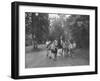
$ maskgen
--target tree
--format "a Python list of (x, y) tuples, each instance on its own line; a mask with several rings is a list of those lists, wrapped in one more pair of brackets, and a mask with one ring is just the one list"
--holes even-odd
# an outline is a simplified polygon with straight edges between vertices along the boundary
[(59, 38), (64, 35), (64, 28), (63, 30), (64, 22), (64, 16), (61, 14), (55, 14), (59, 17), (53, 17), (51, 20), (50, 27), (51, 25), (50, 34), (50, 38), (49, 36), (50, 40), (60, 39)]
[(32, 29), (32, 17), (31, 19), (32, 13), (28, 12), (25, 12), (25, 45), (27, 46), (32, 45), (32, 35), (31, 37)]
[(32, 13), (32, 33), (33, 43), (36, 42), (37, 43), (41, 43), (45, 42), (48, 36), (49, 32), (49, 23), (48, 14), (44, 13), (37, 13), (37, 16), (36, 13)]
[(88, 49), (89, 45), (89, 16), (87, 15), (72, 15), (67, 19), (67, 23), (66, 21), (68, 27), (69, 27), (70, 32), (72, 37), (77, 43), (79, 46), (86, 48), (87, 47)]
[(28, 37), (31, 33), (32, 37), (33, 47), (36, 48), (37, 47), (37, 43), (41, 43), (45, 42), (48, 36), (49, 32), (49, 23), (48, 14), (46, 13), (38, 13), (26, 12), (25, 15), (25, 32), (26, 30), (25, 34), (26, 32), (26, 37)]
[(31, 34), (32, 30), (31, 32), (32, 28), (32, 13), (28, 12), (26, 12), (25, 15), (25, 33), (27, 34)]

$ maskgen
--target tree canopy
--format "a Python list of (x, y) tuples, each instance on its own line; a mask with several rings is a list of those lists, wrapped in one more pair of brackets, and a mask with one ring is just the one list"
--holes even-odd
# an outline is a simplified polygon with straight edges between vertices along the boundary
[(67, 20), (67, 22), (66, 23), (68, 28), (69, 28), (72, 38), (76, 41), (79, 46), (84, 47), (89, 47), (89, 16), (87, 15), (71, 15)]
[(36, 13), (26, 12), (25, 15), (25, 24), (26, 30), (26, 34), (32, 34), (32, 40), (37, 42), (38, 43), (42, 43), (42, 41), (45, 41), (48, 36), (49, 32), (49, 23), (48, 14), (42, 13)]
[[(37, 13), (32, 13), (32, 35), (35, 36), (35, 40), (38, 42), (40, 42), (45, 41), (48, 36), (49, 32), (49, 23), (48, 14), (42, 13), (38, 13), (38, 15), (35, 14)], [(34, 38), (34, 37), (33, 36), (33, 38)]]

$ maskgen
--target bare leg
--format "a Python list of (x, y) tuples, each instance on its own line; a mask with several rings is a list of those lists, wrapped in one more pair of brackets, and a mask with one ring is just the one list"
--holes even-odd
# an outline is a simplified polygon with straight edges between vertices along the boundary
[(49, 54), (49, 50), (47, 48), (47, 58)]

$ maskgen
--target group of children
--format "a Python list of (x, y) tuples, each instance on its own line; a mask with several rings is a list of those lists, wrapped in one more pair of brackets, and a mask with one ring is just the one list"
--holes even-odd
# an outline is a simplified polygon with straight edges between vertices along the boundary
[(69, 55), (71, 55), (72, 49), (76, 47), (76, 43), (74, 43), (72, 44), (69, 40), (67, 41), (59, 40), (56, 40), (52, 41), (48, 41), (46, 42), (47, 48), (47, 55), (48, 57), (54, 59), (52, 60), (57, 60), (57, 56), (60, 55), (60, 56), (64, 56), (68, 54)]

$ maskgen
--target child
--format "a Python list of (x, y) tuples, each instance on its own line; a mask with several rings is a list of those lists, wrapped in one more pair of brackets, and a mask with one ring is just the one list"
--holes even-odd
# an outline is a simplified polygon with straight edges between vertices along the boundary
[(51, 48), (51, 54), (52, 52), (54, 56), (54, 60), (58, 59), (57, 58), (57, 51), (56, 42), (57, 44), (56, 40), (52, 43)]

